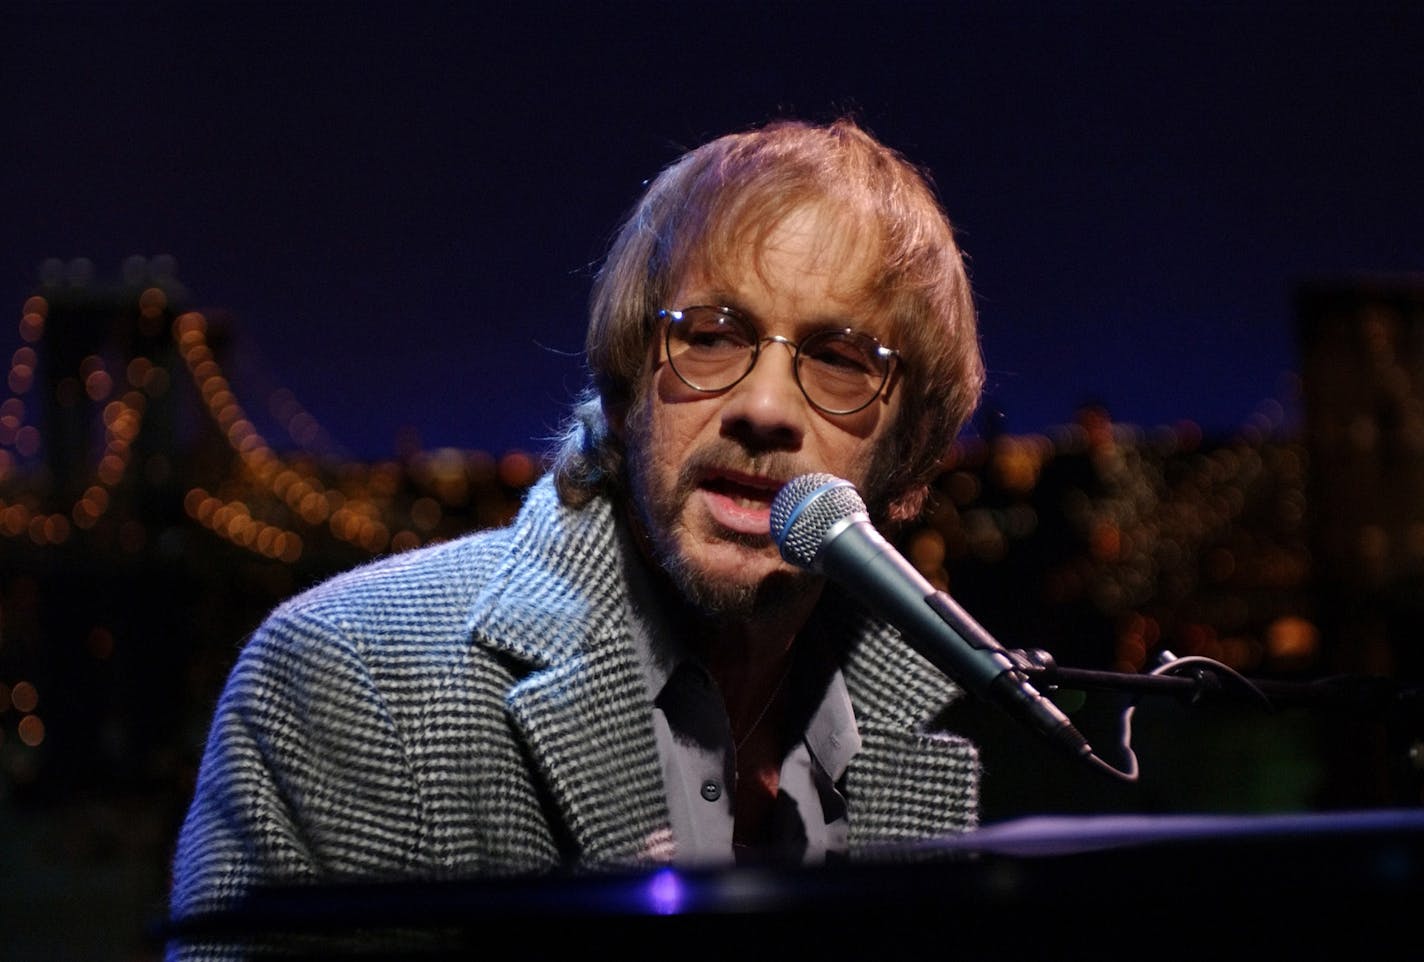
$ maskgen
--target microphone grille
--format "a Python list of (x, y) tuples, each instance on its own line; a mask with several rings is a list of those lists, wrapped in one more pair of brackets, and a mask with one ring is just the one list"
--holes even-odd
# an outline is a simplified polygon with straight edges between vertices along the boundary
[(837, 522), (857, 514), (864, 515), (867, 507), (852, 482), (824, 473), (810, 473), (796, 477), (786, 483), (773, 500), (770, 515), (771, 534), (785, 561), (803, 568), (811, 568), (829, 530)]

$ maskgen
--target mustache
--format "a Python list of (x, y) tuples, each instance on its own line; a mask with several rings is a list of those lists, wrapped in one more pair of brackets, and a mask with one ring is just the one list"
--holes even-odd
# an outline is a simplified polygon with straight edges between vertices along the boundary
[(730, 440), (719, 439), (695, 451), (685, 460), (678, 473), (677, 490), (679, 494), (686, 494), (698, 487), (700, 479), (711, 473), (727, 471), (776, 478), (785, 481), (813, 470), (802, 458), (790, 452), (778, 451), (751, 454), (742, 446)]

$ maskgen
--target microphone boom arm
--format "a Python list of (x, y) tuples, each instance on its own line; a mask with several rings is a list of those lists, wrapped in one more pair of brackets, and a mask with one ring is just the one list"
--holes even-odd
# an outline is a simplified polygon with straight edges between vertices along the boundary
[[(924, 657), (972, 694), (998, 705), (1074, 755), (1092, 758), (1092, 748), (1059, 707), (1032, 686), (1020, 660), (988, 633), (945, 592), (937, 590), (884, 539), (864, 515), (853, 515), (838, 522), (825, 533), (822, 550), (817, 553), (813, 568), (851, 591), (866, 605), (881, 610)], [(873, 598), (864, 596), (857, 587), (868, 582), (879, 588)], [(945, 642), (946, 629), (955, 642)], [(835, 542), (836, 550), (824, 550)]]

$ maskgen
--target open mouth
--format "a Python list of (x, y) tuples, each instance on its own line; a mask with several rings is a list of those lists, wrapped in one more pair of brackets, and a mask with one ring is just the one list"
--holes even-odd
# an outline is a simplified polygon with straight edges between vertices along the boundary
[(782, 486), (782, 482), (771, 479), (745, 475), (734, 475), (718, 474), (704, 479), (700, 485), (703, 489), (727, 499), (739, 507), (749, 509), (768, 509)]

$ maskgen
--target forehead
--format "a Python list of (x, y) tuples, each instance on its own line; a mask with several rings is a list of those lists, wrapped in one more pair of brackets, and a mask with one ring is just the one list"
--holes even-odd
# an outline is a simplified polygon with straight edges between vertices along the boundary
[(711, 225), (700, 243), (695, 244), (674, 287), (685, 292), (692, 288), (779, 302), (783, 307), (852, 314), (868, 320), (882, 312), (879, 228), (863, 217), (827, 202), (800, 205), (769, 219), (748, 216), (720, 225)]

